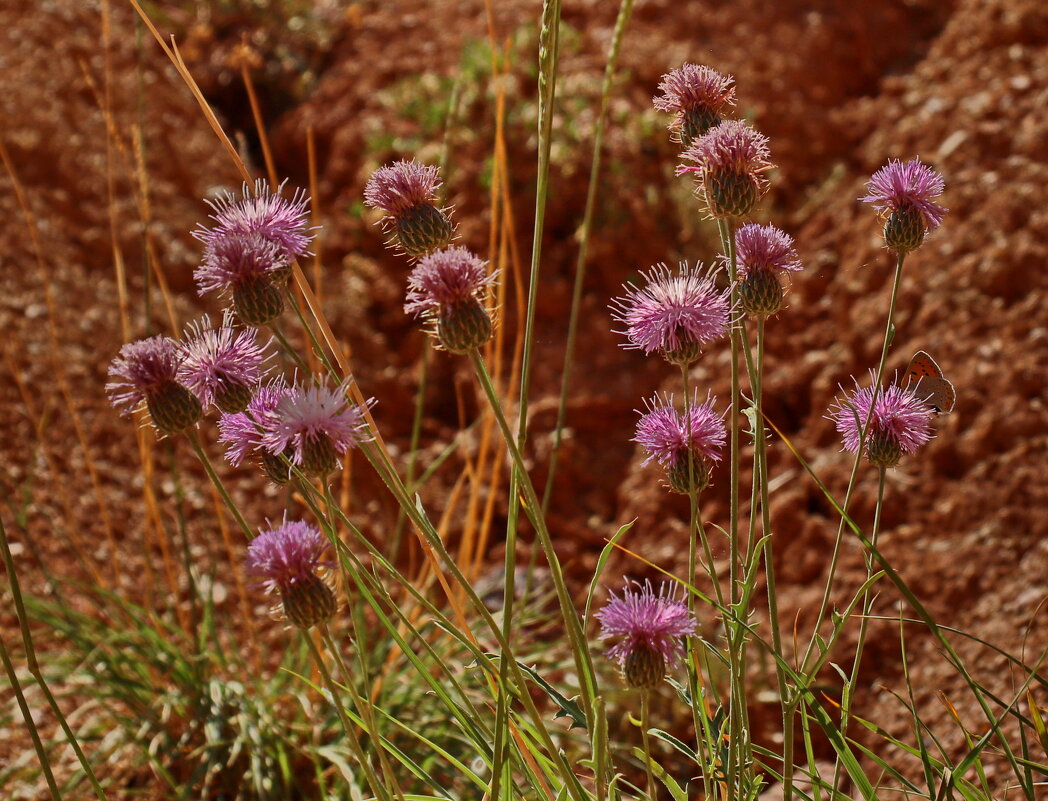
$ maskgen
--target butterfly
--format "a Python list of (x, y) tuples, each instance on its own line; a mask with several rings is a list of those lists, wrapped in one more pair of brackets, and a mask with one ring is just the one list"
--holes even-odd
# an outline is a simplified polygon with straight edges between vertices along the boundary
[(956, 391), (953, 384), (943, 376), (938, 364), (925, 351), (918, 351), (911, 359), (906, 372), (906, 387), (938, 413), (947, 414), (951, 412), (956, 400)]

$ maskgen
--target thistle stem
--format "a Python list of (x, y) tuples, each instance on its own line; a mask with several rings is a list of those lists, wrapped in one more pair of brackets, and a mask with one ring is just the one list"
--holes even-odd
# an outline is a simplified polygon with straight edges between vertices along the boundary
[(199, 439), (199, 435), (194, 428), (187, 432), (188, 438), (195, 453), (226, 506), (249, 541), (254, 538), (254, 533), (225, 488), (223, 483), (217, 474)]
[(649, 722), (650, 690), (644, 688), (641, 692), (641, 723), (643, 747), (647, 780), (647, 790), (650, 801), (657, 801), (657, 791), (652, 770), (652, 760), (648, 730)]

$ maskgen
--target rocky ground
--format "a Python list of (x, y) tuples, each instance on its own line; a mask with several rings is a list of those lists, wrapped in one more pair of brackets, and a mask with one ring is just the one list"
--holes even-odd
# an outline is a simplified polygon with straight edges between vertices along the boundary
[[(670, 570), (682, 569), (688, 507), (663, 489), (629, 441), (641, 399), (657, 390), (680, 391), (680, 377), (669, 366), (620, 349), (606, 307), (623, 282), (654, 263), (715, 257), (715, 234), (674, 172), (676, 153), (649, 101), (662, 73), (688, 59), (735, 75), (741, 113), (770, 137), (775, 170), (762, 214), (794, 235), (805, 266), (790, 288), (789, 307), (768, 325), (767, 414), (834, 491), (842, 495), (851, 465), (824, 413), (842, 385), (877, 363), (893, 267), (871, 210), (855, 201), (870, 173), (891, 158), (919, 156), (945, 174), (947, 222), (906, 265), (889, 368), (901, 368), (918, 348), (931, 352), (958, 389), (956, 411), (938, 419), (936, 440), (889, 475), (880, 543), (906, 581), (941, 622), (1033, 661), (1048, 642), (1048, 490), (1045, 483), (1048, 271), (1048, 10), (1040, 0), (870, 2), (690, 3), (640, 0), (630, 25), (610, 109), (607, 164), (591, 249), (566, 439), (550, 511), (559, 548), (577, 586), (584, 586), (606, 537), (635, 517), (628, 547)], [(167, 59), (124, 3), (13, 0), (0, 7), (0, 141), (8, 157), (0, 194), (0, 486), (24, 584), (42, 592), (41, 563), (60, 579), (101, 579), (134, 596), (159, 545), (147, 545), (142, 473), (132, 425), (108, 408), (103, 390), (107, 365), (122, 342), (216, 308), (196, 298), (190, 277), (200, 251), (188, 231), (205, 216), (204, 195), (239, 185), (238, 175)], [(426, 1), (318, 3), (314, 13), (282, 16), (281, 5), (153, 3), (149, 10), (163, 31), (176, 33), (186, 62), (245, 158), (259, 169), (263, 159), (237, 65), (248, 56), (279, 175), (308, 186), (307, 139), (315, 140), (324, 311), (348, 349), (359, 386), (380, 400), (375, 417), (394, 449), (408, 448), (421, 339), (401, 310), (404, 270), (361, 205), (362, 184), (375, 166), (401, 156), (435, 161), (446, 144), (448, 188), (464, 242), (484, 254), (491, 250), (489, 189), (495, 125), (489, 34), (512, 55), (504, 80), (510, 199), (522, 261), (527, 262), (534, 197), (536, 2), (499, 3), (490, 21), (478, 0), (436, 5)], [(541, 274), (531, 445), (536, 480), (545, 481), (601, 74), (614, 20), (614, 3), (566, 2), (552, 179)], [(837, 525), (832, 509), (781, 441), (771, 448), (773, 527), (784, 629), (811, 626)], [(935, 694), (947, 695), (976, 730), (981, 729), (960, 677), (945, 663), (935, 642), (913, 627), (906, 651), (918, 703), (954, 749), (964, 741)], [(862, 707), (890, 732), (906, 737), (909, 713), (889, 694), (903, 689), (896, 624), (875, 625), (862, 676)], [(453, 438), (461, 412), (478, 408), (466, 365), (441, 353), (433, 361), (422, 442), (431, 455)], [(1006, 698), (1025, 680), (971, 638), (955, 644), (978, 680)], [(693, 371), (693, 382), (723, 399), (729, 394), (726, 348), (711, 350)], [(258, 521), (280, 515), (284, 500), (243, 471), (236, 484)], [(390, 510), (362, 469), (353, 478), (360, 514), (377, 530), (389, 525)], [(206, 539), (213, 507), (202, 475), (185, 486), (192, 534)], [(860, 550), (847, 546), (838, 584), (842, 600), (866, 573)], [(707, 522), (727, 519), (727, 476), (718, 476), (702, 504)], [(872, 521), (877, 476), (862, 472), (853, 509), (858, 522)], [(455, 456), (428, 494), (438, 515), (462, 462)], [(22, 758), (17, 718), (0, 743), (0, 756)], [(895, 594), (885, 590), (876, 610), (896, 617)], [(518, 323), (512, 302), (502, 317), (510, 344)], [(155, 490), (168, 510), (176, 487), (162, 480)], [(149, 264), (170, 287), (173, 305), (166, 307)], [(12, 642), (14, 618), (0, 609), (4, 642)], [(643, 572), (622, 558), (610, 575)]]

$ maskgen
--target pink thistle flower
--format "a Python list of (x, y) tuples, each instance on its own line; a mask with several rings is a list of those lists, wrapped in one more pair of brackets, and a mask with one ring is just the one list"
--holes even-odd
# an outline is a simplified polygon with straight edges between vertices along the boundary
[(624, 287), (627, 295), (613, 300), (611, 307), (613, 318), (626, 327), (617, 333), (625, 335), (628, 341), (624, 348), (642, 350), (647, 354), (657, 352), (672, 363), (686, 365), (697, 359), (703, 347), (726, 334), (730, 323), (730, 304), (728, 292), (718, 290), (712, 278), (704, 273), (701, 265), (690, 268), (683, 262), (675, 273), (663, 264), (656, 265), (644, 276), (648, 284), (642, 289), (629, 282)]
[(285, 614), (290, 622), (303, 629), (326, 623), (336, 611), (337, 603), (331, 590), (318, 574), (321, 569), (330, 567), (331, 563), (323, 558), (329, 543), (317, 528), (303, 521), (286, 521), (278, 527), (262, 532), (249, 544), (246, 562), (246, 572), (263, 578), (261, 584), (269, 593), (280, 593)]
[[(274, 427), (276, 420), (275, 412), (281, 400), (290, 394), (291, 390), (281, 376), (257, 388), (245, 411), (234, 413), (223, 413), (220, 417), (218, 423), (220, 441), (228, 444), (225, 457), (234, 466), (240, 466), (249, 455), (255, 454), (263, 458), (271, 455), (263, 447), (263, 434)], [(285, 465), (282, 470), (283, 480), (287, 480), (288, 469)]]
[(675, 140), (687, 147), (697, 138), (721, 122), (721, 111), (725, 105), (733, 105), (735, 92), (733, 76), (724, 75), (706, 66), (686, 63), (664, 75), (659, 85), (660, 94), (653, 98), (654, 107), (661, 111), (674, 113), (675, 117), (669, 126)]
[(784, 299), (784, 289), (780, 275), (801, 270), (802, 264), (793, 246), (793, 238), (774, 226), (751, 223), (740, 227), (735, 234), (740, 304), (745, 313), (753, 315), (768, 315), (777, 313), (782, 307)]
[(309, 226), (309, 196), (302, 190), (297, 188), (291, 198), (285, 198), (280, 194), (287, 182), (282, 182), (274, 193), (264, 179), (257, 179), (253, 188), (245, 182), (240, 199), (230, 192), (213, 201), (207, 201), (215, 212), (211, 217), (217, 224), (212, 228), (201, 226), (192, 234), (205, 244), (207, 250), (214, 248), (220, 239), (230, 236), (243, 236), (256, 235), (276, 246), (287, 262), (308, 252), (308, 247), (314, 237)]
[(383, 224), (391, 234), (390, 244), (399, 248), (410, 257), (419, 258), (446, 246), (455, 233), (448, 209), (437, 208), (436, 201), (441, 182), (437, 167), (410, 161), (398, 161), (376, 170), (367, 182), (364, 192), (365, 203), (386, 213)]
[(409, 276), (405, 312), (434, 323), (433, 333), (443, 348), (453, 353), (467, 353), (484, 344), (490, 339), (493, 329), (492, 320), (486, 308), (485, 290), (495, 281), (495, 273), (488, 274), (486, 263), (463, 247), (456, 246), (440, 250), (422, 258)]
[(740, 278), (744, 278), (753, 271), (766, 270), (781, 272), (799, 272), (803, 266), (793, 245), (794, 239), (773, 225), (762, 225), (751, 223), (742, 226), (737, 230), (735, 235), (737, 263)]
[(195, 393), (205, 407), (213, 403), (223, 412), (231, 413), (242, 412), (252, 399), (252, 392), (264, 374), (263, 362), (266, 358), (265, 347), (256, 343), (256, 331), (252, 329), (236, 330), (232, 325), (232, 316), (227, 310), (219, 327), (212, 327), (208, 316), (190, 326), (187, 332), (189, 339), (180, 346), (182, 361), (178, 373), (180, 381)]
[(259, 326), (269, 324), (283, 312), (284, 302), (280, 284), (286, 280), (290, 262), (286, 253), (279, 244), (256, 232), (247, 234), (231, 233), (217, 237), (208, 245), (203, 261), (194, 272), (200, 296), (215, 290), (231, 294), (234, 309), (239, 317), (249, 325)]
[(648, 689), (657, 685), (665, 675), (666, 667), (676, 665), (686, 653), (681, 638), (696, 634), (697, 624), (694, 617), (683, 602), (675, 598), (673, 592), (662, 584), (657, 594), (648, 580), (642, 585), (637, 582), (638, 591), (633, 591), (628, 584), (620, 597), (610, 592), (611, 600), (595, 615), (601, 623), (600, 639), (616, 641), (607, 652), (608, 657), (617, 661), (622, 668), (627, 683), (633, 688)]
[(843, 449), (855, 453), (859, 451), (863, 428), (869, 422), (866, 434), (865, 453), (870, 462), (879, 467), (894, 467), (904, 454), (911, 455), (932, 438), (931, 426), (932, 409), (913, 393), (912, 389), (892, 384), (879, 390), (874, 401), (874, 386), (860, 388), (856, 380), (856, 389), (834, 403), (827, 417), (834, 422), (843, 439)]
[(683, 494), (702, 490), (709, 484), (710, 462), (719, 462), (726, 439), (726, 429), (722, 416), (716, 413), (712, 396), (701, 404), (695, 392), (686, 414), (674, 406), (672, 396), (656, 396), (645, 400), (646, 412), (642, 413), (636, 427), (636, 434), (633, 440), (641, 445), (647, 453), (642, 467), (655, 460), (666, 466), (671, 488)]
[(720, 123), (694, 142), (682, 155), (685, 160), (694, 162), (697, 166), (679, 165), (676, 174), (694, 173), (698, 181), (698, 191), (704, 197), (709, 214), (715, 218), (741, 218), (747, 216), (769, 187), (764, 173), (773, 168), (769, 160), (768, 138), (743, 121), (729, 120)]
[[(287, 395), (279, 400), (273, 414), (272, 426), (262, 434), (262, 445), (274, 457), (289, 452), (291, 461), (308, 475), (323, 477), (341, 465), (338, 459), (351, 449), (370, 439), (362, 409), (345, 398), (346, 384), (333, 389), (322, 385), (293, 387)], [(374, 400), (368, 400), (367, 407), (373, 404)]]
[(930, 167), (922, 163), (918, 157), (904, 163), (897, 160), (891, 160), (887, 165), (876, 171), (866, 185), (867, 193), (860, 201), (872, 204), (885, 218), (884, 236), (888, 247), (900, 253), (906, 253), (918, 248), (927, 234), (935, 230), (943, 221), (947, 209), (932, 200), (944, 192), (945, 187), (943, 177)]
[(108, 371), (111, 381), (105, 386), (111, 401), (124, 415), (145, 404), (157, 429), (166, 434), (177, 434), (196, 424), (203, 413), (199, 400), (177, 380), (179, 367), (182, 359), (176, 341), (163, 336), (156, 336), (123, 345)]

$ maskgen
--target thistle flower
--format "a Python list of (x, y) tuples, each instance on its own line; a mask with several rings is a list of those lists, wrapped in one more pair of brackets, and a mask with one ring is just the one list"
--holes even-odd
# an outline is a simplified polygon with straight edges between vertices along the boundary
[(178, 371), (178, 379), (196, 394), (204, 408), (213, 403), (223, 412), (232, 413), (242, 412), (252, 399), (253, 390), (264, 374), (263, 363), (266, 358), (265, 347), (256, 344), (256, 331), (252, 329), (235, 330), (232, 325), (232, 315), (227, 310), (219, 327), (211, 327), (210, 319), (206, 316), (188, 327), (188, 340), (180, 345), (182, 361)]
[(303, 629), (326, 623), (335, 613), (337, 604), (334, 594), (317, 572), (331, 565), (322, 558), (329, 543), (317, 528), (303, 521), (287, 521), (272, 530), (263, 531), (249, 544), (246, 562), (246, 572), (264, 578), (261, 583), (268, 592), (280, 594), (285, 615), (292, 624)]
[(777, 313), (783, 305), (784, 290), (780, 274), (801, 271), (802, 264), (793, 246), (793, 238), (774, 226), (751, 223), (742, 226), (736, 231), (735, 238), (741, 309), (746, 313), (753, 315), (769, 315)]
[(231, 294), (234, 309), (242, 321), (249, 325), (260, 326), (270, 323), (282, 313), (284, 305), (282, 286), (289, 263), (287, 254), (279, 244), (257, 233), (230, 233), (214, 238), (206, 250), (203, 261), (194, 272), (200, 296), (215, 290)]
[(438, 168), (413, 161), (398, 161), (376, 170), (367, 182), (364, 192), (365, 203), (386, 213), (383, 223), (391, 235), (390, 244), (398, 247), (411, 258), (419, 258), (445, 247), (453, 237), (454, 229), (447, 209), (439, 209), (435, 204), (437, 191), (441, 185)]
[(669, 484), (674, 491), (684, 494), (700, 491), (709, 485), (711, 464), (720, 460), (726, 437), (726, 429), (722, 417), (715, 412), (713, 396), (708, 396), (704, 403), (700, 403), (695, 392), (686, 414), (674, 407), (672, 396), (654, 396), (651, 400), (645, 399), (646, 412), (642, 413), (636, 427), (636, 435), (632, 441), (639, 443), (648, 454), (641, 466), (645, 466), (655, 459), (666, 467)]
[(271, 454), (263, 445), (263, 437), (266, 431), (271, 431), (276, 423), (276, 410), (281, 400), (290, 394), (291, 390), (281, 376), (267, 384), (257, 388), (245, 411), (237, 413), (223, 413), (218, 422), (219, 440), (228, 444), (225, 457), (234, 466), (239, 466), (249, 454), (256, 456), (268, 477), (276, 483), (283, 484), (290, 480), (290, 471), (284, 459), (292, 456), (289, 450), (281, 454)]
[(695, 139), (703, 135), (721, 122), (721, 110), (726, 105), (734, 105), (734, 78), (729, 75), (724, 75), (706, 66), (686, 63), (664, 75), (659, 85), (660, 94), (653, 98), (654, 107), (658, 110), (676, 114), (668, 127), (673, 133), (673, 139), (688, 148)]
[(827, 416), (834, 422), (843, 440), (843, 449), (858, 453), (863, 427), (869, 422), (865, 445), (865, 454), (872, 465), (882, 468), (894, 467), (904, 454), (912, 454), (932, 437), (930, 424), (933, 410), (909, 389), (893, 383), (877, 391), (875, 402), (873, 386), (860, 388), (856, 380), (856, 389), (832, 405)]
[(112, 379), (105, 387), (114, 406), (126, 415), (145, 402), (155, 427), (163, 434), (177, 434), (195, 425), (202, 417), (202, 407), (195, 395), (177, 381), (181, 357), (176, 341), (163, 336), (156, 336), (123, 345), (107, 372)]
[(333, 389), (322, 385), (293, 387), (277, 404), (271, 421), (262, 435), (262, 446), (275, 457), (290, 452), (290, 460), (308, 475), (322, 478), (340, 466), (339, 458), (352, 448), (369, 439), (362, 409), (345, 398), (346, 384)]
[(743, 218), (749, 214), (769, 186), (764, 173), (774, 167), (769, 161), (768, 138), (744, 122), (733, 119), (721, 123), (696, 140), (682, 155), (684, 159), (694, 162), (697, 166), (679, 165), (676, 174), (694, 173), (698, 181), (698, 193), (704, 198), (708, 212), (712, 218)]
[(212, 218), (216, 224), (212, 229), (202, 225), (192, 234), (206, 245), (206, 250), (212, 250), (221, 239), (230, 236), (256, 235), (277, 246), (287, 266), (294, 257), (305, 255), (314, 236), (308, 226), (309, 210), (309, 196), (302, 190), (297, 188), (291, 198), (285, 198), (280, 194), (287, 182), (282, 182), (275, 192), (271, 191), (266, 180), (258, 179), (252, 188), (245, 182), (240, 199), (230, 192), (213, 201), (207, 201), (214, 211)]
[(728, 293), (717, 289), (712, 278), (705, 274), (700, 263), (691, 269), (683, 262), (675, 273), (663, 264), (656, 265), (644, 277), (648, 284), (642, 289), (631, 283), (624, 284), (625, 296), (613, 300), (611, 307), (613, 318), (626, 327), (617, 333), (625, 335), (628, 341), (624, 348), (642, 350), (647, 354), (657, 352), (673, 364), (688, 365), (697, 359), (703, 346), (727, 334), (730, 320), (730, 305)]
[(868, 193), (859, 200), (870, 204), (885, 218), (884, 236), (887, 247), (901, 254), (916, 250), (923, 242), (927, 234), (935, 230), (943, 221), (947, 209), (932, 200), (944, 192), (944, 182), (942, 176), (930, 167), (922, 163), (918, 157), (904, 163), (893, 159), (885, 166), (875, 172), (866, 186)]
[(432, 333), (443, 348), (453, 353), (466, 354), (483, 345), (491, 338), (493, 327), (491, 318), (486, 308), (485, 289), (495, 281), (495, 275), (487, 272), (486, 263), (462, 247), (450, 247), (425, 256), (409, 275), (405, 312), (430, 321), (434, 324)]
[(657, 594), (648, 580), (642, 585), (636, 582), (639, 592), (627, 585), (620, 598), (611, 592), (611, 600), (595, 615), (601, 623), (601, 640), (617, 640), (606, 654), (620, 664), (628, 686), (640, 689), (651, 689), (665, 676), (666, 669), (678, 663), (685, 653), (682, 638), (696, 633), (697, 623), (684, 603), (676, 599), (672, 591), (662, 584)]

